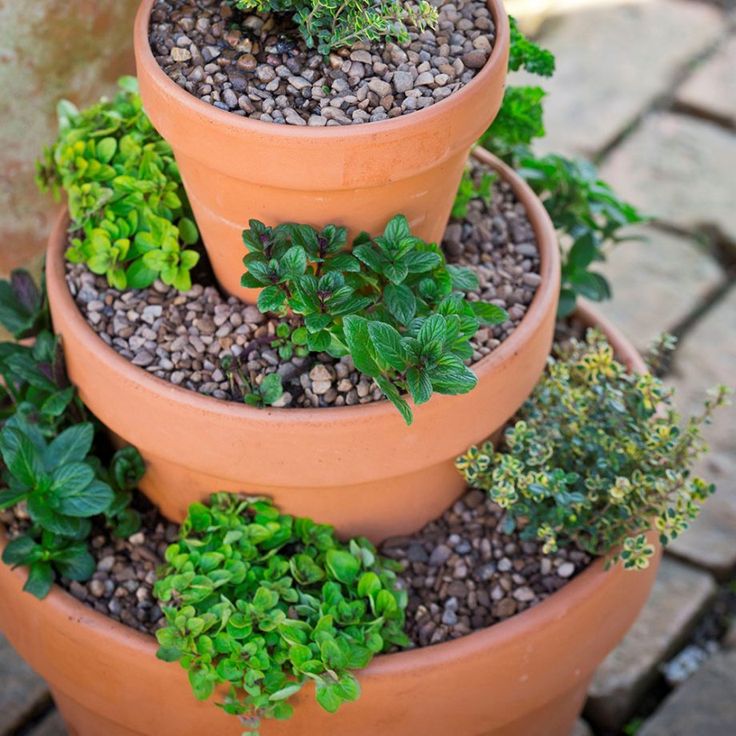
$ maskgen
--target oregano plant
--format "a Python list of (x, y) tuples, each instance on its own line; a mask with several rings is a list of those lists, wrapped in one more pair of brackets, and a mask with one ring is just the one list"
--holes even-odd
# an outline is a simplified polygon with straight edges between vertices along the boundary
[(256, 731), (263, 718), (287, 719), (292, 713), (290, 698), (311, 682), (317, 702), (329, 713), (358, 698), (361, 690), (355, 672), (367, 666), (376, 654), (409, 644), (403, 628), (407, 594), (396, 587), (396, 564), (380, 556), (366, 539), (339, 542), (332, 527), (280, 513), (268, 500), (224, 493), (213, 495), (209, 505), (193, 504), (182, 526), (179, 539), (166, 550), (166, 563), (153, 590), (163, 609), (167, 625), (157, 632), (160, 659), (180, 663), (187, 671), (196, 698), (206, 700), (222, 689), (226, 694), (221, 706), (229, 713), (241, 717), (249, 731)]
[(477, 377), (465, 364), (474, 354), (470, 342), (481, 325), (494, 325), (509, 319), (504, 309), (485, 302), (467, 300), (466, 294), (478, 288), (477, 276), (469, 269), (447, 264), (441, 249), (412, 235), (406, 218), (399, 214), (388, 223), (382, 235), (372, 238), (364, 233), (357, 237), (348, 253), (346, 229), (329, 225), (320, 232), (308, 225), (286, 224), (271, 228), (253, 219), (242, 237), (250, 253), (243, 259), (247, 270), (242, 279), (243, 287), (262, 288), (258, 301), (259, 310), (282, 316), (289, 315), (296, 323), (290, 335), (295, 349), (330, 353), (334, 358), (350, 354), (357, 369), (374, 380), (389, 400), (397, 407), (408, 424), (412, 421), (412, 410), (403, 395), (408, 392), (416, 406), (429, 400), (433, 392), (448, 394), (466, 393), (476, 385)]

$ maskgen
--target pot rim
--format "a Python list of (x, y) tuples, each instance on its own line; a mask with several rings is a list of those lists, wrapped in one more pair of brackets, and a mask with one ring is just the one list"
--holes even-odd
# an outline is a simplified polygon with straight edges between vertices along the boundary
[[(50, 237), (49, 257), (46, 264), (49, 288), (54, 290), (58, 308), (64, 311), (78, 338), (90, 352), (94, 352), (109, 371), (123, 375), (146, 391), (163, 396), (167, 401), (184, 405), (207, 414), (267, 424), (280, 422), (286, 415), (295, 422), (314, 425), (330, 423), (342, 424), (392, 414), (396, 411), (388, 400), (353, 406), (310, 408), (256, 408), (232, 401), (216, 399), (173, 384), (131, 363), (103, 341), (84, 319), (67, 286), (64, 265), (64, 249), (69, 220), (68, 211), (65, 206), (60, 211)], [(542, 280), (526, 313), (511, 335), (489, 354), (471, 367), (480, 381), (504, 365), (508, 357), (521, 351), (550, 310), (556, 308), (560, 266), (560, 257), (556, 233), (543, 204), (526, 183), (509, 167), (487, 151), (477, 148), (471, 154), (483, 163), (495, 169), (512, 188), (525, 209), (534, 229), (541, 260), (540, 273)], [(430, 405), (452, 401), (453, 396), (434, 395), (427, 404), (412, 408), (416, 415)]]
[[(466, 97), (491, 78), (500, 64), (505, 65), (510, 44), (510, 28), (507, 14), (502, 0), (485, 0), (491, 12), (495, 27), (495, 39), (491, 54), (484, 66), (471, 81), (445, 99), (421, 110), (391, 119), (363, 124), (318, 127), (283, 125), (238, 116), (203, 102), (171, 80), (158, 64), (150, 47), (148, 34), (151, 13), (155, 0), (142, 0), (135, 18), (134, 29), (134, 41), (138, 63), (143, 64), (150, 78), (168, 95), (176, 99), (177, 104), (196, 114), (209, 119), (213, 125), (224, 124), (245, 134), (252, 133), (268, 134), (275, 140), (303, 140), (314, 138), (322, 141), (364, 139), (367, 146), (374, 137), (383, 133), (401, 133), (415, 127), (430, 123), (436, 118), (443, 117), (462, 105)], [(441, 118), (436, 124), (442, 125)]]
[[(498, 623), (456, 639), (425, 647), (377, 656), (363, 672), (375, 677), (447, 665), (479, 651), (503, 647), (507, 642), (518, 639), (552, 621), (564, 618), (570, 610), (608, 585), (614, 585), (621, 575), (634, 574), (640, 571), (627, 571), (619, 564), (605, 571), (605, 558), (597, 558), (577, 576), (563, 587), (535, 606)], [(156, 643), (153, 636), (144, 634), (112, 619), (83, 604), (55, 583), (51, 592), (40, 604), (52, 607), (58, 615), (93, 629), (99, 634), (127, 648), (136, 650), (147, 656), (155, 657)], [(636, 372), (647, 371), (644, 362), (630, 342), (608, 321), (587, 304), (582, 303), (576, 313), (589, 326), (595, 326), (603, 331), (614, 349), (618, 358)], [(5, 530), (0, 525), (0, 547), (4, 547), (7, 539)], [(661, 549), (655, 535), (650, 533), (650, 541), (656, 546), (659, 556)], [(18, 568), (11, 571), (20, 578), (24, 573), (25, 568)]]

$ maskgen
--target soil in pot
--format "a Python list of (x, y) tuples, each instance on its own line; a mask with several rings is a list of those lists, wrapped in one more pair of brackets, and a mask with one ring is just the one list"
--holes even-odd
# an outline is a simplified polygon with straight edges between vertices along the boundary
[[(222, 362), (232, 356), (241, 362), (251, 383), (260, 383), (265, 375), (277, 372), (282, 378), (285, 392), (275, 407), (320, 407), (362, 404), (385, 398), (372, 380), (356, 371), (350, 358), (334, 359), (327, 355), (285, 358), (280, 355), (276, 328), (279, 322), (260, 313), (257, 308), (221, 294), (207, 269), (201, 269), (192, 291), (183, 295), (159, 282), (147, 290), (121, 292), (109, 286), (105, 278), (90, 273), (85, 266), (67, 264), (67, 282), (82, 315), (102, 339), (133, 364), (171, 383), (218, 399), (242, 401), (242, 387), (231, 380)], [(473, 363), (482, 359), (511, 335), (527, 311), (541, 281), (539, 255), (534, 230), (521, 203), (508, 183), (499, 180), (493, 184), (490, 199), (472, 198), (463, 217), (452, 218), (442, 244), (450, 262), (472, 268), (477, 274), (481, 288), (470, 298), (491, 302), (507, 309), (510, 319), (503, 324), (481, 329), (474, 339)], [(470, 171), (477, 185), (488, 172), (488, 168), (475, 160)]]
[(347, 125), (379, 121), (412, 113), (444, 100), (472, 80), (490, 57), (495, 38), (494, 21), (484, 0), (458, 0), (453, 4), (433, 2), (440, 12), (436, 29), (408, 26), (409, 42), (401, 45), (392, 42), (360, 43), (333, 51), (327, 58), (316, 49), (309, 49), (289, 17), (281, 14), (255, 14), (235, 9), (231, 4), (214, 0), (158, 0), (153, 7), (150, 29), (150, 45), (160, 67), (176, 83), (201, 100), (233, 114), (264, 121), (299, 126)]

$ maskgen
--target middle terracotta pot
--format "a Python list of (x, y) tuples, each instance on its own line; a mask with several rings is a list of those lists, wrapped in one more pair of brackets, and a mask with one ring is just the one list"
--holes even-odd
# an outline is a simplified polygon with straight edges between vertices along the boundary
[(271, 225), (288, 221), (321, 226), (332, 224), (347, 226), (354, 236), (363, 231), (376, 234), (394, 214), (402, 213), (408, 217), (414, 233), (428, 242), (438, 242), (443, 235), (470, 148), (495, 118), (502, 100), (509, 48), (509, 24), (501, 0), (488, 0), (496, 28), (494, 47), (488, 62), (465, 87), (426, 109), (385, 121), (320, 128), (283, 125), (240, 117), (209, 105), (175, 84), (160, 68), (151, 51), (148, 38), (149, 22), (154, 0), (143, 0), (135, 24), (135, 48), (137, 71), (144, 107), (158, 131), (172, 146), (216, 276), (227, 292), (255, 302), (255, 292), (240, 288), (244, 250), (241, 235), (244, 226), (252, 217)]
[(377, 542), (391, 536), (414, 532), (439, 515), (463, 494), (464, 481), (454, 467), (454, 458), (501, 427), (528, 396), (542, 372), (551, 346), (560, 284), (558, 247), (554, 229), (541, 202), (520, 178), (486, 152), (477, 154), (510, 183), (526, 210), (535, 232), (541, 255), (541, 284), (527, 313), (513, 334), (488, 356), (473, 367), (480, 381), (474, 391), (462, 396), (436, 396), (415, 410), (415, 423), (408, 428), (396, 410), (386, 401), (359, 406), (311, 409), (259, 409), (203, 396), (155, 377), (120, 356), (99, 338), (80, 314), (65, 281), (66, 216), (61, 217), (51, 239), (47, 261), (47, 284), (55, 330), (62, 336), (70, 379), (79, 389), (82, 400), (115, 435), (140, 449), (148, 468), (140, 489), (171, 519), (182, 521), (190, 504), (220, 490), (267, 494), (283, 511), (333, 524), (341, 535), (365, 535)]

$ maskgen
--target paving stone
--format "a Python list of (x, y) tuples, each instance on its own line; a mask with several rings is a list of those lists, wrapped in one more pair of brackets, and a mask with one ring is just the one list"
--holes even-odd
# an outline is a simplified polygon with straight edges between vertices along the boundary
[(660, 113), (650, 115), (611, 155), (602, 168), (602, 177), (610, 182), (621, 196), (635, 203), (645, 212), (660, 220), (688, 230), (706, 227), (716, 230), (725, 238), (736, 244), (736, 209), (733, 197), (733, 183), (736, 170), (736, 135), (714, 124), (682, 115)]
[(36, 726), (29, 732), (28, 736), (67, 736), (68, 733), (58, 711), (54, 710), (48, 715)]
[(677, 101), (690, 107), (719, 117), (736, 125), (736, 35), (732, 35), (714, 56), (695, 70), (677, 92)]
[(579, 718), (576, 722), (573, 730), (571, 736), (594, 736), (588, 724), (583, 720)]
[(619, 646), (607, 658), (597, 672), (589, 690), (585, 713), (586, 719), (599, 728), (618, 730), (631, 715), (640, 698), (658, 678), (658, 667), (684, 643), (692, 627), (716, 590), (712, 577), (706, 573), (665, 557), (662, 562), (651, 596), (637, 621)]
[(662, 232), (650, 227), (634, 231), (635, 235), (643, 235), (644, 241), (625, 242), (611, 250), (607, 261), (600, 269), (612, 283), (613, 299), (600, 305), (602, 311), (622, 328), (625, 334), (640, 348), (646, 348), (661, 332), (670, 330), (694, 310), (705, 294), (722, 282), (723, 275), (718, 263), (694, 240)]
[(41, 710), (48, 701), (49, 695), (44, 683), (17, 655), (5, 639), (0, 633), (0, 736), (8, 736), (15, 733), (28, 718)]
[(714, 43), (722, 29), (722, 14), (707, 4), (653, 0), (649, 2), (577, 6), (572, 13), (551, 19), (540, 40), (557, 55), (557, 72), (551, 80), (530, 79), (529, 83), (538, 84), (550, 92), (544, 106), (547, 136), (540, 144), (540, 150), (591, 155), (599, 151), (625, 129), (656, 98), (669, 90), (682, 66)]
[[(670, 550), (679, 556), (708, 569), (722, 579), (736, 568), (736, 404), (731, 405), (719, 410), (712, 425), (705, 428), (705, 435), (713, 451), (696, 468), (697, 473), (716, 483), (718, 491), (706, 504), (700, 516), (683, 535), (671, 545)], [(676, 403), (683, 412), (698, 412), (707, 389), (720, 383), (736, 387), (736, 286), (710, 310), (683, 340), (676, 354), (671, 379), (676, 389)]]
[(691, 678), (666, 699), (652, 718), (637, 732), (637, 736), (733, 736), (736, 730), (736, 651), (715, 655)]

